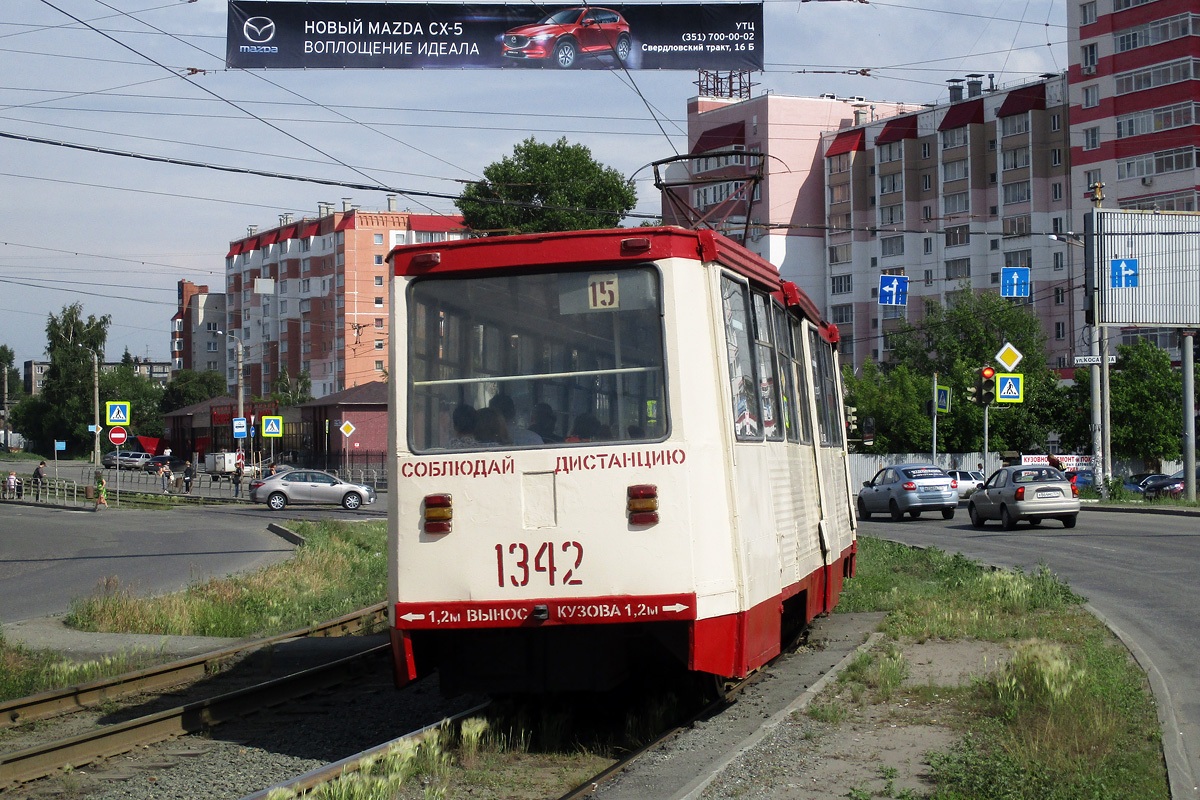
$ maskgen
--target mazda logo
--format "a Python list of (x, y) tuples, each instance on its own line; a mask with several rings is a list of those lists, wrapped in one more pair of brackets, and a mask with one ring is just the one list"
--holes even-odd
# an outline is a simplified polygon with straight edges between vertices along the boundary
[(276, 31), (276, 27), (274, 21), (266, 17), (259, 16), (250, 18), (244, 23), (243, 30), (245, 38), (251, 42), (258, 44), (263, 44), (270, 41), (274, 36)]

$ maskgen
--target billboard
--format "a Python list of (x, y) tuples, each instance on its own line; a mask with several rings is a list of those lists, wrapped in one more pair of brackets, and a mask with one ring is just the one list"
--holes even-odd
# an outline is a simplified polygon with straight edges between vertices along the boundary
[(466, 69), (526, 68), (577, 69), (762, 70), (763, 3), (640, 5), (537, 5), (344, 2), (268, 2), (264, 0), (231, 0), (228, 6), (227, 67), (247, 69)]
[(1087, 260), (1087, 290), (1095, 299), (1095, 319), (1100, 325), (1194, 328), (1200, 325), (1200, 214), (1188, 212), (1165, 212), (1100, 208), (1085, 216), (1085, 256)]

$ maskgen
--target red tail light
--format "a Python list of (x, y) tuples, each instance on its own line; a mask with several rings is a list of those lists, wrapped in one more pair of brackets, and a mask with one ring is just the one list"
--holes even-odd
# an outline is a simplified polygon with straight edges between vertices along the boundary
[(1079, 496), (1078, 487), (1072, 481), (1071, 486), (1072, 496), (1076, 498)]
[(630, 523), (634, 525), (651, 525), (659, 522), (657, 485), (643, 484), (629, 486), (627, 490), (627, 512)]
[(905, 491), (915, 491), (917, 487), (916, 486), (915, 482), (909, 481), (904, 483), (902, 487)]
[(1025, 486), (1021, 486), (1016, 489), (1015, 494), (1015, 500), (1019, 501), (1023, 501), (1025, 497)]
[(445, 534), (452, 531), (452, 495), (447, 493), (426, 495), (423, 504), (423, 528), (426, 533), (439, 534)]

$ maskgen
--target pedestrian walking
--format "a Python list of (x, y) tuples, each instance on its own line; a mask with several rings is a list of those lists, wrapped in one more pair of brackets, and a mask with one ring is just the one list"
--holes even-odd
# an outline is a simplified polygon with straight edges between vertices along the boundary
[(35, 501), (40, 502), (42, 498), (42, 493), (46, 480), (46, 463), (43, 459), (39, 463), (32, 476), (32, 480), (35, 496)]
[(235, 498), (240, 497), (240, 492), (241, 484), (244, 474), (244, 467), (242, 463), (238, 461), (233, 476), (233, 495)]
[(190, 494), (194, 473), (192, 464), (189, 462), (185, 467), (183, 475), (184, 487), (184, 494)]
[(108, 509), (107, 496), (107, 483), (103, 475), (98, 474), (96, 479), (95, 494), (95, 500), (96, 504), (94, 510), (98, 510), (102, 506)]
[(160, 467), (159, 473), (161, 477), (161, 482), (164, 494), (169, 494), (169, 484), (172, 477), (172, 473), (169, 464), (164, 463)]

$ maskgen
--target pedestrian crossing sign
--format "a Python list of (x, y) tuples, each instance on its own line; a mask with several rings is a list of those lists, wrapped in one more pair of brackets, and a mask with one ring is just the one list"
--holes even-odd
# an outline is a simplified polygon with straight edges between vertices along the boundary
[(283, 416), (265, 415), (261, 417), (261, 435), (266, 438), (281, 438), (283, 435)]
[(126, 426), (130, 424), (130, 401), (106, 401), (106, 426)]
[(1019, 403), (1023, 402), (1024, 387), (1023, 374), (1007, 373), (996, 373), (996, 379), (997, 389), (995, 401), (999, 403)]

